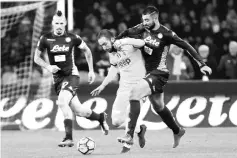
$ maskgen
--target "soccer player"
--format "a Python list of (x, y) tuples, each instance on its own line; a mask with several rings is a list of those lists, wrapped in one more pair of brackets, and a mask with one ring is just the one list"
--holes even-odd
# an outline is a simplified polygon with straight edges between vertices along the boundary
[(142, 13), (142, 18), (143, 22), (134, 27), (124, 31), (117, 37), (118, 39), (125, 36), (135, 35), (139, 35), (145, 42), (144, 52), (143, 52), (147, 74), (145, 78), (139, 81), (139, 83), (131, 90), (130, 101), (130, 111), (129, 116), (130, 120), (128, 123), (128, 130), (125, 136), (118, 138), (118, 142), (124, 143), (133, 144), (133, 140), (134, 130), (140, 111), (140, 104), (139, 100), (144, 97), (148, 96), (155, 110), (160, 116), (165, 124), (173, 131), (174, 141), (173, 148), (175, 148), (179, 145), (180, 139), (185, 133), (184, 129), (178, 126), (172, 115), (171, 111), (164, 105), (164, 97), (163, 88), (166, 84), (168, 80), (169, 74), (166, 64), (166, 58), (169, 48), (170, 44), (174, 44), (182, 48), (187, 50), (200, 66), (200, 69), (203, 74), (211, 74), (211, 70), (202, 60), (200, 56), (192, 46), (177, 36), (176, 33), (160, 24), (158, 19), (159, 13), (158, 9), (152, 6), (148, 6)]
[[(88, 80), (90, 84), (94, 82), (95, 76), (93, 68), (93, 62), (92, 55), (90, 50), (83, 40), (77, 35), (69, 33), (65, 30), (66, 22), (65, 16), (63, 16), (61, 11), (57, 11), (52, 20), (53, 31), (44, 35), (42, 35), (38, 43), (34, 58), (35, 63), (46, 69), (53, 74), (55, 90), (58, 96), (57, 104), (62, 111), (64, 116), (64, 123), (66, 136), (58, 146), (63, 147), (67, 146), (70, 147), (74, 145), (72, 135), (72, 118), (73, 118), (71, 110), (76, 114), (74, 115), (85, 117), (91, 120), (95, 120), (99, 121), (102, 130), (105, 135), (108, 135), (109, 128), (106, 122), (106, 117), (107, 117), (105, 113), (98, 114), (88, 108), (83, 107), (78, 98), (76, 92), (79, 86), (79, 72), (75, 64), (73, 47), (77, 47), (81, 49), (81, 51), (85, 53), (86, 58), (89, 67)], [(46, 49), (49, 60), (49, 64), (42, 59), (41, 55)]]
[[(103, 50), (110, 53), (109, 54), (111, 66), (109, 70), (108, 74), (104, 80), (101, 85), (91, 92), (92, 96), (96, 96), (100, 94), (103, 90), (116, 76), (119, 72), (120, 76), (119, 89), (118, 87), (116, 98), (113, 104), (112, 115), (112, 123), (117, 127), (119, 127), (127, 121), (126, 118), (128, 118), (129, 97), (131, 89), (134, 86), (144, 77), (146, 72), (144, 64), (144, 60), (140, 51), (139, 48), (143, 47), (145, 43), (143, 40), (139, 39), (130, 38), (126, 38), (115, 41), (115, 37), (111, 31), (104, 29), (98, 35), (98, 42), (100, 46), (102, 46)], [(138, 135), (140, 148), (141, 147), (142, 149), (145, 145), (145, 140), (144, 136), (146, 131), (146, 126), (137, 124), (135, 131)], [(128, 152), (131, 146), (125, 143), (123, 147), (122, 153)], [(127, 44), (117, 47), (117, 45), (121, 45), (122, 42)]]

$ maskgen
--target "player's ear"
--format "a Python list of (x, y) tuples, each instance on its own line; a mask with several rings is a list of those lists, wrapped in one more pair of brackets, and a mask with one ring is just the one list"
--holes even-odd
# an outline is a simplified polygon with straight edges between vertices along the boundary
[(115, 37), (111, 37), (111, 42), (115, 42)]
[(65, 27), (67, 24), (67, 20), (64, 16), (65, 23)]
[(158, 19), (158, 13), (157, 15), (156, 13), (152, 15), (152, 17), (156, 22)]

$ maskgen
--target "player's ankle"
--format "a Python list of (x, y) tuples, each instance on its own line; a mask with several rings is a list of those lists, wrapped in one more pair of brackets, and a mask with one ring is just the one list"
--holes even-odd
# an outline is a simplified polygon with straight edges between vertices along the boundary
[(73, 140), (72, 135), (73, 134), (66, 134), (65, 139)]

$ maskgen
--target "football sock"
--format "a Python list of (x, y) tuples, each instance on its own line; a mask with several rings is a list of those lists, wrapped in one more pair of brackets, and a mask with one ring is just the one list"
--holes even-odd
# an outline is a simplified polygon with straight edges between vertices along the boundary
[(133, 138), (135, 127), (136, 129), (136, 125), (140, 112), (140, 101), (136, 100), (130, 100), (130, 107), (129, 118), (128, 125), (128, 129), (127, 133)]
[(87, 116), (87, 119), (100, 121), (101, 119), (101, 115), (96, 113), (95, 113), (93, 110), (91, 114), (88, 118)]
[[(142, 131), (141, 130), (140, 124), (138, 121), (137, 124), (135, 128), (135, 131), (134, 132), (138, 134)], [(128, 129), (128, 120), (130, 119), (126, 120), (125, 125), (125, 135), (127, 133)]]
[(65, 119), (64, 122), (65, 129), (66, 137), (67, 138), (72, 140), (72, 119)]
[(172, 130), (174, 134), (178, 134), (179, 133), (179, 129), (180, 129), (173, 116), (170, 110), (165, 106), (163, 110), (161, 111), (156, 111), (160, 116), (165, 124)]
[(137, 124), (135, 128), (135, 133), (138, 133), (136, 134), (140, 133), (141, 129), (140, 124), (138, 121)]

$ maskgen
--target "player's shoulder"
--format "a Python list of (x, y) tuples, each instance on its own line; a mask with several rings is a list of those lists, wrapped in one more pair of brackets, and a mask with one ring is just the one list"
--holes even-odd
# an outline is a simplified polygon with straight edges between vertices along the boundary
[(68, 33), (67, 36), (72, 38), (75, 39), (81, 39), (81, 37), (77, 34), (72, 33)]
[(161, 25), (160, 28), (160, 32), (165, 36), (172, 36), (176, 35), (176, 33), (170, 29), (163, 25)]
[(46, 39), (51, 37), (52, 36), (51, 33), (45, 33), (44, 35), (43, 33), (40, 37), (40, 39)]
[(44, 41), (45, 42), (50, 41), (54, 41), (55, 40), (52, 35), (53, 34), (49, 32), (49, 33), (42, 34), (40, 37), (40, 41), (43, 42)]
[(145, 30), (145, 28), (143, 24), (141, 23), (140, 23), (136, 25), (131, 28), (129, 28), (138, 33)]

